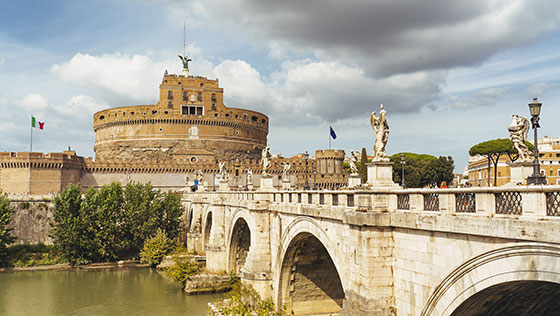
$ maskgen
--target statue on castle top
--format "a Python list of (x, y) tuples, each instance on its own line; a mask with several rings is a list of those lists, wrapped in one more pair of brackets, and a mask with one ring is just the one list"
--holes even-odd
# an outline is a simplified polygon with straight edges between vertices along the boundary
[(220, 162), (219, 163), (219, 169), (220, 177), (221, 181), (224, 181), (229, 180), (229, 176), (228, 171), (225, 165), (226, 165), (226, 162), (224, 161)]
[(531, 162), (532, 160), (531, 154), (525, 142), (526, 137), (528, 132), (530, 128), (529, 120), (525, 117), (514, 114), (512, 117), (512, 121), (508, 129), (510, 133), (510, 139), (513, 144), (513, 146), (517, 151), (519, 156), (518, 161), (521, 162)]
[(198, 170), (195, 174), (195, 180), (198, 180), (198, 183), (201, 184), (203, 179), (203, 172), (202, 170)]
[(376, 136), (374, 147), (374, 156), (372, 161), (389, 161), (389, 157), (388, 159), (385, 148), (388, 140), (389, 132), (389, 126), (386, 119), (386, 111), (381, 103), (379, 117), (375, 117), (376, 111), (372, 112), (370, 119), (371, 125), (375, 132)]
[(357, 163), (361, 157), (361, 155), (359, 151), (353, 151), (352, 149), (351, 153), (349, 165), (350, 165), (351, 174), (354, 175), (358, 175), (359, 173)]
[(252, 171), (248, 166), (246, 171), (247, 175), (247, 183), (248, 185), (252, 185), (253, 183), (253, 173)]
[(179, 55), (177, 56), (181, 59), (183, 66), (183, 70), (188, 70), (189, 68), (189, 67), (188, 63), (193, 60), (187, 57), (189, 56), (183, 56)]
[(287, 163), (283, 165), (283, 170), (282, 177), (283, 181), (289, 181), (289, 177), (288, 172), (290, 170), (291, 166), (291, 164)]
[(271, 156), (271, 155), (269, 151), (270, 150), (270, 146), (268, 144), (262, 151), (262, 158), (261, 156), (262, 162), (262, 173), (263, 175), (267, 175), (268, 169), (269, 169), (271, 165), (271, 160), (270, 162)]

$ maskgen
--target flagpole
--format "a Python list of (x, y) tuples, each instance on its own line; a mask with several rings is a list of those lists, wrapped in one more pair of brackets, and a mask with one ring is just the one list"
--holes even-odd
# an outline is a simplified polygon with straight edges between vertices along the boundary
[(31, 124), (30, 131), (30, 152), (32, 152), (32, 139), (33, 123), (32, 125), (33, 118), (33, 114), (31, 114), (31, 122), (30, 126)]
[(331, 148), (331, 138), (330, 129), (329, 132), (329, 151)]

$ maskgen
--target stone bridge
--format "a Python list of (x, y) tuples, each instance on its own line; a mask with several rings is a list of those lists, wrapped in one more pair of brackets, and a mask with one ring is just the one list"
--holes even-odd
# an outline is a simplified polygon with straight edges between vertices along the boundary
[(217, 272), (234, 272), (239, 274), (244, 282), (250, 283), (264, 297), (272, 297), (277, 304), (286, 306), (288, 314), (303, 315), (520, 315), (560, 315), (560, 186), (532, 186), (527, 187), (455, 189), (383, 189), (373, 190), (217, 192), (188, 193), (182, 197), (187, 209), (188, 248), (207, 254), (207, 269)]

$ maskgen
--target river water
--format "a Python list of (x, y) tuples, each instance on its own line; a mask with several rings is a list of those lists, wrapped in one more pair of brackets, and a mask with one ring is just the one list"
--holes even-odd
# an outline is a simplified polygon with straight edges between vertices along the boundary
[(177, 315), (202, 316), (207, 314), (207, 303), (221, 298), (223, 294), (214, 294), (190, 296), (184, 294), (181, 290), (179, 285), (171, 283), (157, 272), (151, 269), (144, 268), (95, 271), (35, 271), (7, 273), (0, 273), (0, 315), (19, 316), (31, 316), (38, 315), (45, 316), (56, 315), (69, 316), (102, 315)]

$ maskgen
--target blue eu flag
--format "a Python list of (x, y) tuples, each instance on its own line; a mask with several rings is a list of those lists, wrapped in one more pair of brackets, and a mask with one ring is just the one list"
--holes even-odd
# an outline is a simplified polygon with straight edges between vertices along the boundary
[(330, 135), (333, 139), (337, 139), (335, 138), (337, 137), (335, 132), (331, 126), (330, 128)]

